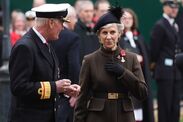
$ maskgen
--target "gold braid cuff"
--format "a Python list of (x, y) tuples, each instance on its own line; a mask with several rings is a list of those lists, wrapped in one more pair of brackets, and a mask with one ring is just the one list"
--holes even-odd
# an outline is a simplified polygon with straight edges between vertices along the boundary
[(43, 81), (39, 83), (42, 85), (40, 86), (42, 87), (38, 89), (38, 94), (42, 96), (41, 97), (40, 99), (49, 99), (51, 96), (51, 87), (50, 82), (48, 82)]

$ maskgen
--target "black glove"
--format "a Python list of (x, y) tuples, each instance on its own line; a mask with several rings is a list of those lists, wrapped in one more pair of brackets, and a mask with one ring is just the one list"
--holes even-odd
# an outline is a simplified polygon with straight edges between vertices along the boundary
[(114, 74), (118, 77), (122, 75), (124, 71), (124, 69), (120, 64), (116, 62), (116, 63), (111, 61), (111, 62), (106, 63), (104, 66), (104, 67), (106, 71)]

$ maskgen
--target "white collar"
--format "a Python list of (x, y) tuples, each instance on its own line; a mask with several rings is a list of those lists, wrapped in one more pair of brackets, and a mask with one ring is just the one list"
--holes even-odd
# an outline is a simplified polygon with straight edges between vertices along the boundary
[(46, 44), (47, 42), (45, 38), (37, 31), (35, 27), (32, 27), (33, 30), (41, 40), (42, 42), (42, 43)]
[(136, 48), (136, 46), (135, 42), (133, 38), (133, 34), (132, 31), (127, 31), (125, 34), (129, 41), (131, 46), (134, 48)]
[(163, 13), (163, 17), (168, 20), (168, 22), (171, 24), (169, 25), (173, 25), (174, 21), (174, 19), (169, 17), (167, 14)]

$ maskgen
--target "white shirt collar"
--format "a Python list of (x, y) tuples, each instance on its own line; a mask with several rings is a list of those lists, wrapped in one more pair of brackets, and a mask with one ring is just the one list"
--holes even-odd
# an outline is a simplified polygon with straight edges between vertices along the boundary
[(130, 45), (134, 48), (136, 48), (136, 46), (135, 42), (133, 38), (133, 34), (132, 31), (127, 31), (125, 34), (128, 39), (129, 39)]
[(163, 13), (163, 17), (168, 20), (168, 22), (171, 24), (169, 25), (173, 25), (174, 21), (174, 19), (169, 17), (167, 14)]
[(42, 43), (46, 44), (47, 42), (45, 38), (34, 28), (36, 27), (32, 27), (33, 31), (37, 34), (37, 36), (41, 39)]

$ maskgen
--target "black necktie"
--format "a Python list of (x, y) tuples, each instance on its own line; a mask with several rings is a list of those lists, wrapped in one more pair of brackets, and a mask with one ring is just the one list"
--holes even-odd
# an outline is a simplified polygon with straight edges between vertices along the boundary
[(45, 43), (47, 54), (48, 52), (48, 57), (52, 63), (53, 65), (54, 63), (54, 58), (52, 49), (50, 44), (49, 43)]
[(172, 26), (175, 32), (177, 33), (179, 30), (177, 23), (174, 22)]
[(50, 54), (51, 52), (50, 44), (49, 43), (45, 43), (46, 46), (49, 52)]

